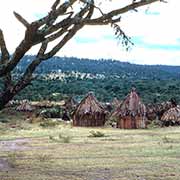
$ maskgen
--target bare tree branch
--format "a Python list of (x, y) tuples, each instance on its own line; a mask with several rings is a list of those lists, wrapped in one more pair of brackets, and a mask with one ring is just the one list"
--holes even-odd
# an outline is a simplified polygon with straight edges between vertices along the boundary
[(37, 54), (37, 58), (41, 58), (41, 56), (43, 56), (47, 48), (48, 42), (47, 40), (42, 43), (38, 53)]
[(25, 87), (32, 81), (33, 77), (32, 78), (33, 73), (38, 66), (43, 60), (41, 58), (44, 54), (47, 48), (47, 44), (48, 44), (47, 42), (43, 42), (41, 45), (41, 46), (37, 54), (36, 59), (33, 60), (26, 69), (26, 70), (23, 75), (20, 79), (15, 85), (13, 88), (12, 92), (15, 93), (19, 92), (20, 91)]
[[(31, 23), (30, 23), (22, 16), (15, 12), (14, 13), (15, 17), (24, 25), (26, 29), (24, 37), (21, 42), (17, 47), (11, 57), (10, 56), (5, 43), (3, 33), (0, 29), (0, 48), (1, 52), (0, 63), (0, 78), (4, 78), (4, 86), (5, 88), (3, 92), (0, 92), (0, 109), (18, 92), (24, 88), (30, 83), (33, 78), (33, 73), (40, 63), (55, 55), (83, 26), (88, 25), (106, 25), (110, 24), (115, 30), (116, 36), (119, 38), (123, 38), (122, 44), (126, 46), (130, 41), (129, 37), (122, 30), (119, 24), (115, 24), (121, 20), (121, 15), (127, 12), (152, 3), (158, 2), (165, 2), (165, 0), (134, 0), (129, 4), (123, 7), (104, 13), (102, 9), (97, 6), (93, 0), (71, 0), (60, 2), (60, 0), (55, 0), (48, 14), (44, 17)], [(11, 75), (12, 71), (16, 68), (17, 65), (24, 56), (33, 46), (38, 44), (42, 44), (37, 54), (35, 59), (30, 63), (22, 76), (15, 85), (12, 84)], [(59, 37), (59, 42), (51, 49), (47, 52), (47, 48), (49, 43), (53, 41), (58, 39)], [(77, 5), (80, 8), (73, 8)], [(101, 13), (93, 13), (98, 11)], [(92, 16), (95, 14), (95, 17)]]
[(63, 4), (58, 7), (60, 8), (55, 9), (51, 8), (53, 9), (48, 13), (48, 15), (36, 21), (35, 21), (38, 25), (38, 27), (42, 27), (40, 26), (47, 24), (45, 25), (49, 24), (50, 21), (53, 21), (54, 22), (57, 18), (58, 17), (65, 14), (69, 7), (70, 7), (78, 0), (70, 0), (63, 3)]
[(87, 3), (85, 8), (82, 9), (74, 18), (74, 19), (76, 22), (73, 28), (72, 27), (69, 31), (64, 37), (56, 46), (52, 48), (52, 50), (43, 56), (43, 60), (45, 60), (55, 55), (66, 43), (67, 42), (75, 35), (77, 31), (83, 27), (84, 25), (85, 24), (81, 23), (81, 20), (83, 17), (88, 11), (89, 9), (89, 12), (85, 18), (85, 19), (89, 19), (92, 15), (94, 10), (94, 8), (93, 4), (91, 4)]
[(30, 24), (19, 14), (15, 12), (13, 12), (15, 16), (18, 20), (19, 21), (20, 21), (27, 29)]
[[(6, 64), (9, 60), (9, 58), (10, 56), (8, 51), (6, 45), (4, 38), (4, 36), (2, 31), (0, 28), (0, 45), (1, 55), (1, 59), (0, 64)], [(4, 83), (4, 92), (7, 88), (8, 90), (12, 85), (12, 79), (11, 74), (9, 71), (8, 73), (4, 75), (3, 79)]]
[[(80, 24), (76, 25), (68, 31), (68, 32), (58, 45), (53, 48), (50, 52), (44, 55), (45, 52), (47, 48), (48, 43), (52, 40), (57, 38), (57, 36), (59, 36), (66, 32), (67, 30), (67, 26), (65, 30), (63, 29), (62, 29), (57, 33), (56, 34), (51, 36), (45, 40), (42, 44), (40, 48), (37, 56), (35, 60), (32, 61), (32, 62), (27, 68), (23, 76), (14, 87), (14, 91), (19, 91), (24, 88), (27, 84), (29, 84), (32, 79), (32, 74), (35, 70), (38, 65), (43, 61), (46, 60), (54, 55), (67, 41), (74, 36), (74, 34), (84, 25), (78, 25)], [(89, 8), (89, 12), (86, 17), (86, 18), (90, 18), (92, 16), (94, 7), (91, 3), (91, 5), (86, 4), (88, 5), (77, 14), (77, 17), (82, 18), (83, 16), (88, 10)], [(71, 25), (70, 23), (69, 26)]]
[[(93, 19), (89, 18), (93, 16), (82, 18), (77, 17), (84, 13), (83, 11), (88, 12), (88, 10), (93, 9), (92, 14), (96, 6), (94, 5), (94, 1), (84, 1), (85, 4), (86, 2), (86, 10), (85, 8), (83, 9), (77, 14), (72, 17), (72, 12), (71, 15), (67, 18), (66, 18), (60, 22), (55, 24), (56, 25), (53, 24), (57, 18), (58, 17), (67, 13), (66, 11), (76, 2), (78, 2), (78, 0), (70, 0), (65, 2), (60, 5), (60, 1), (57, 0), (53, 5), (51, 10), (49, 14), (45, 17), (32, 23), (29, 25), (27, 21), (21, 16), (16, 13), (16, 17), (17, 17), (19, 21), (23, 23), (27, 29), (25, 35), (25, 37), (17, 48), (12, 57), (10, 62), (9, 62), (1, 67), (0, 68), (0, 77), (1, 77), (7, 72), (9, 72), (15, 68), (17, 64), (20, 60), (31, 47), (45, 40), (45, 36), (49, 35), (53, 33), (59, 29), (59, 30), (58, 34), (57, 32), (48, 39), (50, 41), (54, 40), (56, 38), (60, 37), (63, 33), (68, 31), (68, 27), (72, 26), (70, 25), (80, 24), (80, 26), (89, 25), (105, 25), (114, 23), (119, 21), (120, 20), (119, 16), (118, 19), (116, 16), (120, 15), (136, 8), (149, 4), (156, 2), (161, 0), (139, 0), (141, 1), (131, 3), (131, 4), (119, 9), (115, 10), (112, 11), (97, 18)], [(55, 52), (60, 49), (63, 45), (58, 45), (54, 48), (58, 50), (52, 52)], [(43, 26), (44, 24), (45, 26), (46, 27), (42, 29), (38, 29)]]
[(58, 5), (60, 4), (60, 0), (56, 0), (52, 6), (51, 8), (54, 12), (56, 10)]
[(106, 14), (107, 18), (111, 18), (117, 15), (120, 15), (134, 9), (150, 4), (156, 2), (157, 2), (161, 0), (140, 0), (140, 1), (133, 3), (122, 8), (115, 10), (112, 11)]
[(6, 63), (9, 59), (9, 52), (8, 52), (4, 38), (4, 36), (2, 31), (0, 28), (0, 45), (1, 55), (1, 59), (0, 64), (2, 64)]
[(25, 37), (16, 49), (12, 56), (10, 61), (7, 63), (2, 65), (2, 67), (0, 67), (0, 77), (7, 73), (7, 72), (11, 72), (16, 66), (25, 54), (32, 46), (37, 44), (44, 40), (44, 36), (38, 31), (38, 27), (36, 23), (31, 23), (28, 27), (25, 33)]
[(141, 7), (155, 2), (162, 1), (160, 0), (140, 0), (142, 1), (134, 2), (131, 4), (119, 9), (114, 10), (108, 13), (103, 15), (103, 16), (93, 19), (86, 20), (82, 20), (84, 21), (84, 24), (89, 25), (103, 25), (111, 23), (114, 17), (118, 16), (136, 8)]
[(86, 4), (88, 3), (89, 4), (92, 6), (94, 6), (94, 8), (96, 8), (101, 14), (102, 15), (106, 14), (102, 12), (104, 11), (100, 10), (102, 9), (100, 8), (94, 4), (94, 1), (80, 0), (82, 2)]
[(59, 22), (54, 25), (49, 26), (51, 27), (44, 28), (41, 30), (40, 30), (45, 36), (50, 35), (50, 34), (55, 32), (62, 29), (60, 28), (64, 28), (63, 29), (69, 26), (69, 25), (74, 23), (75, 22), (74, 18), (71, 18), (73, 12), (71, 12), (71, 14), (66, 18)]

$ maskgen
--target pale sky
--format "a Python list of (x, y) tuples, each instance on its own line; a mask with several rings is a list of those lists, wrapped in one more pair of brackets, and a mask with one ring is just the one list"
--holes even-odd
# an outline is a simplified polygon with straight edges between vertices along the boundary
[[(132, 63), (145, 64), (157, 64), (180, 65), (180, 25), (179, 21), (180, 13), (180, 0), (167, 0), (169, 3), (156, 3), (142, 8), (137, 12), (130, 12), (127, 14), (122, 15), (121, 26), (128, 36), (130, 36), (135, 45), (127, 52), (115, 38), (113, 29), (108, 26), (103, 26), (99, 27), (95, 26), (91, 27), (85, 27), (76, 34), (74, 38), (69, 41), (60, 51), (57, 55), (60, 56), (71, 56), (83, 58), (102, 59), (114, 59), (122, 61), (127, 61)], [(18, 44), (23, 38), (25, 29), (16, 19), (13, 14), (13, 11), (18, 12), (30, 22), (41, 17), (49, 11), (52, 4), (53, 0), (1, 0), (0, 9), (0, 27), (4, 32), (5, 38), (7, 42), (7, 46), (10, 52), (13, 52)], [(37, 51), (35, 47), (27, 54), (33, 54)], [(118, 0), (114, 0), (115, 4), (126, 1)]]

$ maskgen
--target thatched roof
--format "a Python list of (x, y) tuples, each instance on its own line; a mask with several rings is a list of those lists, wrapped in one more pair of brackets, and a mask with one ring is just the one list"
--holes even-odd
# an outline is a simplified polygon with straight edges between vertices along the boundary
[(152, 120), (158, 118), (160, 120), (165, 112), (169, 110), (171, 108), (175, 107), (175, 104), (171, 101), (165, 101), (167, 102), (158, 103), (154, 104), (156, 103), (148, 104), (146, 106), (146, 111), (147, 109), (146, 115), (149, 120)]
[(57, 106), (61, 107), (65, 105), (65, 101), (63, 100), (61, 101), (35, 101), (31, 102), (32, 106), (39, 108), (52, 108), (53, 106)]
[(33, 107), (32, 106), (28, 100), (24, 100), (20, 102), (20, 105), (15, 109), (18, 111), (33, 111)]
[(180, 107), (175, 107), (170, 109), (164, 113), (161, 119), (163, 121), (167, 121), (180, 122)]
[(98, 100), (94, 97), (93, 93), (89, 92), (91, 93), (87, 93), (89, 94), (81, 101), (76, 110), (75, 113), (84, 114), (90, 113), (91, 114), (98, 112), (100, 113), (104, 113), (105, 109), (104, 108), (101, 104), (101, 103), (97, 101)]
[(16, 100), (12, 100), (7, 103), (9, 104), (6, 104), (6, 107), (11, 107), (16, 106), (20, 104), (20, 101)]
[(64, 106), (68, 109), (76, 107), (77, 103), (73, 97), (69, 97), (71, 98), (68, 98), (65, 102)]
[(45, 100), (47, 101), (40, 101), (31, 103), (33, 104), (33, 106), (40, 108), (49, 108), (53, 107), (53, 106), (52, 102)]
[(133, 88), (130, 93), (129, 93), (125, 99), (115, 111), (112, 115), (113, 116), (119, 116), (123, 117), (129, 115), (133, 116), (140, 115), (145, 116), (146, 112), (146, 108), (144, 104), (141, 102), (140, 98), (137, 93), (135, 89)]
[(122, 102), (115, 97), (112, 102), (111, 104), (116, 108), (119, 107)]

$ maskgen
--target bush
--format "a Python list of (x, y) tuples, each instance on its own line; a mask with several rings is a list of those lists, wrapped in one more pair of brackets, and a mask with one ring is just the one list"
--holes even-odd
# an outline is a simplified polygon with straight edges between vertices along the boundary
[(48, 162), (50, 159), (49, 153), (48, 155), (46, 154), (39, 154), (37, 157), (37, 159), (41, 162)]
[(72, 136), (59, 134), (59, 139), (64, 143), (70, 143), (70, 142), (72, 138)]
[(8, 153), (8, 157), (7, 161), (11, 168), (15, 168), (17, 165), (17, 158), (18, 160), (17, 155), (15, 152), (11, 152), (13, 153)]
[(105, 134), (99, 131), (92, 131), (88, 132), (90, 133), (89, 137), (105, 137)]
[(165, 136), (163, 137), (162, 138), (162, 142), (165, 143), (174, 143), (173, 139), (166, 136)]
[(56, 107), (52, 108), (44, 109), (38, 114), (41, 116), (45, 118), (62, 118), (62, 113), (63, 113), (62, 109), (58, 108), (54, 108)]
[(70, 142), (72, 138), (72, 136), (68, 135), (64, 135), (60, 133), (58, 137), (50, 136), (49, 135), (49, 139), (55, 142), (64, 143), (70, 143)]
[(148, 129), (152, 129), (161, 127), (162, 126), (160, 121), (155, 120), (148, 122), (148, 126), (147, 124)]
[(3, 123), (8, 123), (9, 122), (8, 119), (0, 118), (0, 122)]
[(45, 128), (54, 127), (60, 124), (56, 121), (48, 120), (46, 120), (42, 122), (41, 121), (40, 126)]

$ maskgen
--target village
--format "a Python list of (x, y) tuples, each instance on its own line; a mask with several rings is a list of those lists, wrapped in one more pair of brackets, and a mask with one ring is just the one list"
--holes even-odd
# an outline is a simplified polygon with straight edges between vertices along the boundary
[(37, 102), (31, 102), (27, 100), (9, 102), (5, 109), (0, 112), (0, 120), (0, 179), (4, 180), (8, 180), (15, 176), (17, 180), (32, 179), (40, 180), (45, 177), (47, 180), (54, 179), (73, 179), (86, 180), (103, 179), (123, 179), (125, 180), (142, 178), (146, 179), (157, 179), (178, 180), (180, 175), (177, 166), (179, 162), (178, 153), (179, 155), (179, 141), (180, 137), (179, 128), (179, 107), (173, 101), (161, 104), (155, 107), (150, 106), (150, 109), (144, 105), (135, 88), (132, 88), (122, 102), (116, 99), (111, 103), (105, 104), (99, 102), (95, 97), (93, 92), (89, 92), (78, 104), (72, 97), (66, 101), (56, 102), (45, 101)]
[(41, 1), (7, 0), (1, 2), (0, 7), (0, 180), (135, 180), (180, 180), (180, 174), (180, 68), (179, 64), (180, 46), (179, 30), (177, 20), (180, 15), (178, 8), (179, 0), (132, 0), (128, 1), (96, 0), (45, 0)]
[(66, 100), (58, 102), (45, 101), (37, 102), (31, 102), (27, 100), (15, 101), (10, 101), (6, 107), (13, 108), (17, 111), (27, 113), (27, 119), (35, 122), (35, 118), (42, 117), (42, 121), (46, 121), (45, 119), (51, 118), (63, 121), (67, 121), (72, 122), (73, 126), (86, 127), (102, 127), (106, 125), (110, 125), (117, 128), (124, 129), (140, 129), (147, 128), (149, 124), (154, 123), (160, 127), (167, 126), (174, 126), (179, 125), (180, 119), (180, 110), (178, 105), (173, 100), (159, 104), (149, 104), (145, 105), (137, 93), (135, 88), (132, 88), (129, 94), (121, 101), (116, 98), (115, 97), (112, 103), (100, 103), (96, 98), (92, 92), (90, 92), (78, 103), (71, 97)]

